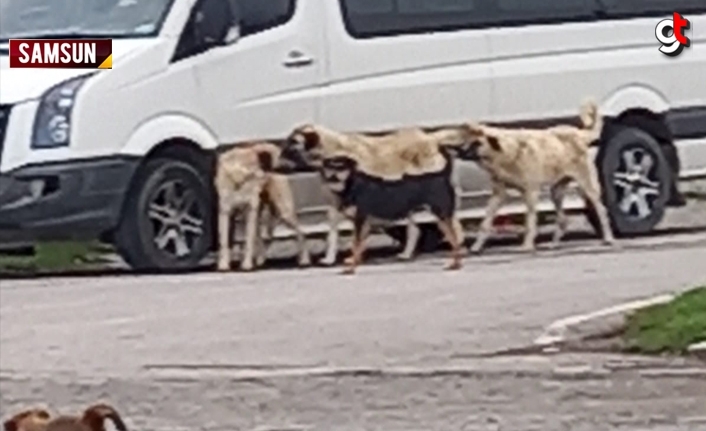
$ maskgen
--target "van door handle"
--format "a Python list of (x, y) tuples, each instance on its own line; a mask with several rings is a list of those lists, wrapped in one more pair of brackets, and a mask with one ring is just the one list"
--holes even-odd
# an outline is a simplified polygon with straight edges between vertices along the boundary
[(308, 66), (314, 63), (314, 59), (297, 50), (294, 50), (289, 53), (283, 63), (285, 67), (293, 68), (294, 67), (301, 67)]

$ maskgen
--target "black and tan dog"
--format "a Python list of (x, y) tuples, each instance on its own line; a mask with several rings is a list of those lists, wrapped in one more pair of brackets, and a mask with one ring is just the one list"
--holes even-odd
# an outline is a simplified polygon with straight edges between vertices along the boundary
[(52, 419), (50, 414), (46, 409), (40, 408), (30, 409), (17, 414), (4, 422), (4, 431), (106, 431), (105, 424), (105, 420), (111, 420), (118, 431), (127, 431), (127, 427), (118, 412), (112, 407), (106, 404), (96, 404), (86, 409), (82, 416), (59, 416)]
[(452, 249), (452, 261), (447, 269), (460, 269), (462, 253), (454, 216), (457, 201), (456, 190), (452, 180), (453, 166), (451, 157), (439, 148), (438, 142), (422, 131), (409, 129), (377, 138), (356, 134), (344, 134), (331, 131), (320, 126), (304, 126), (294, 130), (288, 139), (282, 156), (291, 158), (295, 163), (318, 169), (324, 181), (337, 198), (340, 212), (354, 221), (354, 239), (353, 250), (344, 273), (351, 274), (361, 262), (365, 243), (373, 224), (402, 220), (422, 208), (427, 208), (438, 220), (438, 225)]

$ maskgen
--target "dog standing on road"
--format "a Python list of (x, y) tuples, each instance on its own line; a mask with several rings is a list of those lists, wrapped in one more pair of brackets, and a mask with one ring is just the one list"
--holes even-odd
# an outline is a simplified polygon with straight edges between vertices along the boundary
[(254, 268), (253, 258), (257, 247), (257, 265), (263, 265), (265, 258), (265, 246), (263, 242), (261, 225), (264, 211), (269, 211), (268, 235), (271, 239), (275, 220), (278, 219), (296, 232), (299, 252), (299, 266), (307, 266), (311, 262), (305, 236), (298, 223), (292, 190), (287, 175), (273, 173), (273, 169), (280, 164), (281, 149), (273, 144), (264, 142), (240, 146), (220, 155), (218, 159), (215, 180), (215, 186), (219, 199), (219, 249), (218, 268), (221, 272), (230, 270), (231, 254), (231, 225), (233, 213), (238, 208), (246, 213), (245, 248), (241, 266), (243, 270), (248, 271)]
[(589, 147), (600, 138), (603, 123), (595, 101), (585, 101), (581, 108), (580, 116), (582, 124), (580, 128), (568, 125), (561, 125), (545, 129), (509, 129), (471, 123), (461, 126), (466, 136), (462, 145), (457, 151), (461, 158), (477, 161), (490, 175), (492, 183), (492, 195), (488, 202), (486, 215), (481, 224), (478, 236), (471, 248), (472, 252), (479, 253), (482, 249), (490, 234), (495, 216), (506, 199), (508, 187), (519, 189), (523, 194), (527, 206), (526, 227), (523, 250), (534, 251), (538, 227), (537, 206), (542, 186), (549, 186), (552, 200), (557, 209), (557, 223), (551, 246), (558, 246), (566, 230), (568, 221), (562, 205), (568, 186), (572, 181), (576, 182), (585, 199), (594, 207), (602, 228), (604, 243), (611, 244), (615, 242), (606, 209), (601, 200), (601, 189), (594, 163), (589, 154)]
[[(452, 247), (452, 261), (447, 269), (460, 269), (462, 255), (454, 215), (457, 200), (456, 189), (452, 181), (453, 167), (451, 158), (440, 149), (437, 141), (420, 129), (406, 129), (376, 137), (357, 134), (336, 132), (320, 126), (307, 125), (295, 129), (288, 138), (284, 156), (290, 158), (297, 164), (316, 168), (338, 200), (339, 210), (354, 221), (354, 238), (353, 251), (344, 273), (353, 273), (361, 261), (365, 242), (375, 221), (386, 223), (409, 218), (412, 213), (427, 206), (438, 219), (438, 226)], [(337, 173), (341, 178), (327, 177), (327, 172)]]
[(98, 404), (88, 408), (81, 417), (75, 416), (60, 416), (53, 419), (48, 411), (40, 408), (28, 410), (17, 414), (8, 420), (4, 422), (4, 431), (106, 431), (105, 422), (107, 419), (111, 420), (118, 431), (127, 431), (126, 425), (116, 410), (111, 406), (104, 404)]

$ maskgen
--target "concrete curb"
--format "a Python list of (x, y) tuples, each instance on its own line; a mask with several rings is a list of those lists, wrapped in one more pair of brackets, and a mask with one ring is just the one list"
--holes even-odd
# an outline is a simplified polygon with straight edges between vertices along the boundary
[(689, 352), (690, 353), (699, 358), (703, 360), (706, 360), (706, 341), (699, 343), (690, 346), (688, 350)]
[(534, 340), (534, 346), (549, 347), (603, 336), (607, 336), (619, 333), (625, 325), (625, 317), (638, 310), (656, 305), (660, 305), (668, 303), (675, 299), (675, 295), (667, 294), (646, 299), (635, 301), (607, 308), (586, 314), (572, 316), (558, 320), (547, 326), (542, 334)]

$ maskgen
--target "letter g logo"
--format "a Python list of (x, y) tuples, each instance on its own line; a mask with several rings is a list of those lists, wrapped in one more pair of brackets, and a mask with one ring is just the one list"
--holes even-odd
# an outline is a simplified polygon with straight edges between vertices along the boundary
[(658, 49), (664, 54), (671, 57), (679, 55), (685, 47), (689, 47), (691, 42), (689, 38), (685, 36), (685, 30), (690, 29), (690, 22), (686, 19), (682, 17), (679, 13), (675, 12), (672, 19), (666, 19), (659, 22), (656, 27), (655, 32), (656, 39), (663, 45)]

